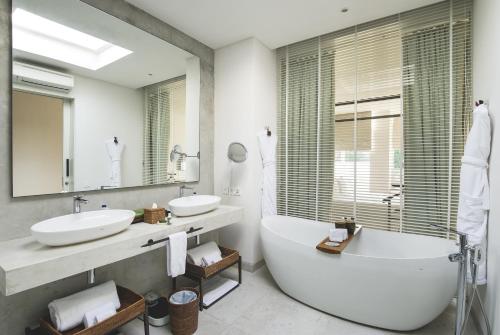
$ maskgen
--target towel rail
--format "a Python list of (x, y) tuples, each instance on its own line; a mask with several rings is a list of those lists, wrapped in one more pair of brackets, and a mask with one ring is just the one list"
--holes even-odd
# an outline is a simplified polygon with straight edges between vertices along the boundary
[[(141, 246), (142, 247), (147, 247), (160, 243), (165, 242), (169, 240), (169, 237), (166, 237), (166, 238), (158, 240), (149, 239), (147, 243)], [(191, 227), (186, 233), (186, 234), (190, 234), (201, 230), (203, 229), (203, 227), (197, 228), (195, 228)]]

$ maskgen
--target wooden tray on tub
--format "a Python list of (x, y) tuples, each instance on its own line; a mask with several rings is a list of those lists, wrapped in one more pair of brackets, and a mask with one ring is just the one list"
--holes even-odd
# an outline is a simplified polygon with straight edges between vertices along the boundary
[(346, 240), (342, 242), (337, 246), (336, 247), (330, 246), (325, 244), (329, 241), (329, 237), (327, 237), (319, 243), (316, 247), (317, 250), (327, 253), (332, 254), (341, 254), (343, 250), (344, 250), (353, 238), (356, 235), (361, 231), (362, 227), (362, 225), (357, 225), (354, 234), (349, 234), (347, 240)]

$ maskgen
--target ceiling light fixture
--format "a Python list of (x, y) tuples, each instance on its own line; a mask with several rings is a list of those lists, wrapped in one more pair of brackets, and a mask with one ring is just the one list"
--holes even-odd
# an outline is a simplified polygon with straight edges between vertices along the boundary
[(12, 15), (13, 35), (13, 48), (25, 52), (49, 58), (93, 70), (96, 70), (116, 61), (132, 53), (131, 51), (90, 35), (29, 12), (20, 8), (16, 8)]

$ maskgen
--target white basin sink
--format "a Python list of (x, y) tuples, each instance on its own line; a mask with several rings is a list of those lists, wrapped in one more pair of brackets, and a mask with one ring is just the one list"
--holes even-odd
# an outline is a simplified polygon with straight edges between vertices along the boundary
[(182, 197), (173, 200), (169, 202), (169, 206), (170, 210), (174, 215), (182, 217), (187, 216), (191, 216), (200, 214), (208, 212), (217, 208), (221, 202), (221, 198), (217, 196), (211, 195), (194, 195), (192, 196)]
[(132, 223), (135, 213), (129, 210), (99, 210), (67, 215), (54, 218), (39, 222), (31, 227), (31, 232), (34, 238), (43, 244), (54, 246), (59, 246), (78, 243), (97, 239), (112, 235), (124, 230)]

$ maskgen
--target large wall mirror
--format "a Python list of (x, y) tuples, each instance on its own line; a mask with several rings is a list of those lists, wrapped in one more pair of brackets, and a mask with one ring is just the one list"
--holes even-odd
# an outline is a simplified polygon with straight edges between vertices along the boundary
[(77, 0), (13, 0), (12, 17), (13, 51), (12, 132), (13, 197), (197, 181), (199, 179), (199, 119), (200, 67), (199, 58), (135, 27)]

